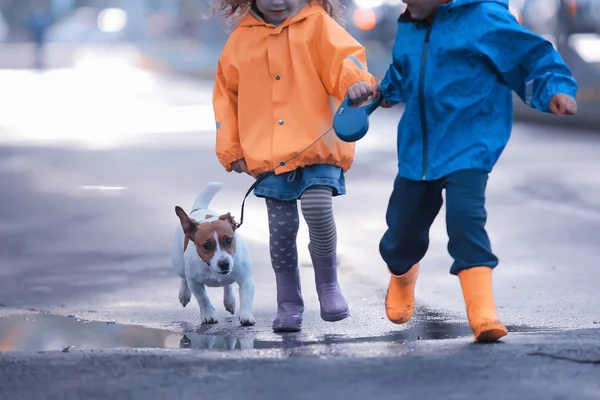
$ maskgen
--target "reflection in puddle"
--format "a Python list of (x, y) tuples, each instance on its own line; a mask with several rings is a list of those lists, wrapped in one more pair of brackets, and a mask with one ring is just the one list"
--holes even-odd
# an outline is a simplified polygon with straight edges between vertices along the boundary
[(138, 326), (102, 322), (86, 321), (74, 318), (45, 314), (30, 314), (26, 315), (14, 315), (7, 318), (0, 318), (0, 351), (39, 350), (62, 350), (68, 347), (79, 349), (130, 348), (191, 348), (232, 350), (236, 348), (247, 349), (253, 348), (253, 339), (241, 339), (189, 333), (184, 335), (165, 330), (146, 328)]
[[(364, 343), (403, 342), (417, 340), (447, 339), (471, 336), (471, 332), (468, 326), (447, 321), (443, 315), (421, 310), (417, 314), (416, 323), (402, 330), (392, 331), (388, 335), (371, 337), (351, 337), (347, 335), (326, 335), (312, 339), (295, 334), (281, 335), (281, 340), (259, 340), (252, 338), (240, 338), (197, 333), (188, 333), (182, 334), (164, 330), (112, 323), (86, 321), (74, 318), (45, 314), (14, 315), (6, 318), (0, 318), (0, 351), (37, 351), (60, 350), (67, 352), (70, 348), (82, 349), (131, 348), (171, 348), (227, 350), (268, 349), (290, 349), (313, 345), (329, 346), (339, 344)], [(523, 327), (509, 327), (510, 331), (528, 332), (536, 329)]]

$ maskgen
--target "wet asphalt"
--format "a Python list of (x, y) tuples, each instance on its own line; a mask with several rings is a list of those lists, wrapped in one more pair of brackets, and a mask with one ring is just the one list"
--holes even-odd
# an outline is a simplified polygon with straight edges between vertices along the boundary
[[(174, 206), (190, 207), (198, 191), (209, 181), (222, 181), (226, 184), (212, 206), (239, 216), (240, 201), (251, 182), (250, 177), (224, 173), (214, 154), (209, 82), (173, 81), (155, 77), (153, 89), (137, 95), (137, 113), (122, 123), (103, 120), (123, 104), (109, 104), (74, 120), (37, 120), (32, 113), (29, 130), (16, 133), (9, 123), (0, 124), (0, 301), (0, 399), (92, 398), (261, 398), (395, 398), (401, 397), (446, 398), (600, 399), (600, 271), (597, 261), (600, 255), (600, 132), (517, 122), (510, 145), (490, 178), (488, 189), (488, 229), (501, 265), (494, 272), (495, 294), (500, 316), (511, 332), (502, 343), (485, 346), (473, 344), (457, 279), (450, 275), (443, 211), (432, 228), (430, 250), (424, 260), (417, 288), (417, 314), (407, 326), (396, 326), (386, 321), (383, 305), (388, 275), (376, 248), (385, 227), (384, 216), (395, 173), (395, 126), (402, 110), (378, 110), (372, 117), (370, 134), (358, 144), (355, 164), (347, 178), (348, 195), (334, 200), (339, 233), (340, 281), (351, 307), (351, 318), (334, 324), (321, 321), (306, 244), (309, 238), (304, 224), (299, 236), (301, 271), (306, 303), (304, 330), (298, 334), (275, 335), (269, 328), (276, 308), (274, 281), (268, 258), (268, 232), (263, 201), (252, 197), (247, 203), (245, 223), (240, 231), (249, 242), (256, 270), (255, 327), (243, 327), (223, 309), (220, 289), (208, 290), (220, 323), (201, 327), (195, 301), (183, 309), (177, 300), (178, 280), (167, 261), (173, 230), (177, 225)], [(147, 127), (167, 125), (157, 115), (177, 118), (177, 132)], [(130, 130), (111, 131), (125, 124)], [(43, 107), (70, 108), (46, 103)]]

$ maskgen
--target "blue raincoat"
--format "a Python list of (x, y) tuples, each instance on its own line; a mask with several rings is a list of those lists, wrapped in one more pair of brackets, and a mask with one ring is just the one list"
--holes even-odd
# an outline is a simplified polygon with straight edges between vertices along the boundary
[(398, 127), (399, 176), (413, 180), (435, 180), (458, 170), (472, 168), (490, 172), (502, 153), (510, 137), (513, 119), (513, 90), (528, 105), (543, 112), (549, 112), (548, 105), (553, 95), (562, 93), (575, 97), (577, 85), (569, 69), (551, 43), (521, 26), (509, 11), (508, 0), (454, 0), (439, 7), (431, 22), (414, 20), (407, 11), (400, 17), (393, 52), (393, 61), (381, 83), (381, 93), (389, 103), (405, 102), (405, 111)]

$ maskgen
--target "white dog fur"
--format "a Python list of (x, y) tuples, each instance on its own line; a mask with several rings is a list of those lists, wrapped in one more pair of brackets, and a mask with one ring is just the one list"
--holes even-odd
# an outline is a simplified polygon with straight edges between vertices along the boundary
[[(237, 283), (239, 287), (240, 305), (239, 319), (242, 326), (250, 326), (255, 324), (253, 313), (254, 287), (252, 265), (248, 248), (240, 234), (233, 231), (235, 247), (233, 255), (221, 248), (218, 237), (219, 233), (215, 231), (212, 236), (216, 239), (213, 257), (209, 261), (205, 261), (197, 254), (204, 249), (197, 249), (197, 244), (190, 240), (184, 252), (185, 234), (181, 223), (176, 229), (170, 258), (172, 266), (181, 279), (179, 294), (179, 301), (184, 307), (188, 304), (193, 293), (199, 305), (202, 324), (212, 324), (218, 322), (214, 308), (206, 292), (206, 286), (213, 287), (223, 287), (224, 293), (223, 303), (226, 310), (233, 314), (235, 313), (236, 303), (233, 287), (233, 283)], [(200, 193), (194, 203), (189, 218), (197, 223), (196, 227), (203, 225), (203, 229), (207, 228), (204, 224), (211, 226), (212, 222), (218, 221), (220, 214), (213, 211), (208, 208), (211, 201), (223, 186), (221, 182), (211, 182)], [(224, 273), (221, 266), (228, 263), (231, 267), (228, 273)]]

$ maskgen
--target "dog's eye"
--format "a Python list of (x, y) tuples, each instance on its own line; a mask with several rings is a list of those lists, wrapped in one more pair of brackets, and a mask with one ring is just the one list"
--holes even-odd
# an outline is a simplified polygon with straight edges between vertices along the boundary
[(208, 250), (207, 251), (212, 249), (212, 247), (211, 243), (207, 242), (202, 245), (202, 248), (203, 246), (204, 250)]
[(232, 244), (233, 240), (232, 238), (225, 238), (224, 240), (224, 244), (228, 246), (230, 246)]

